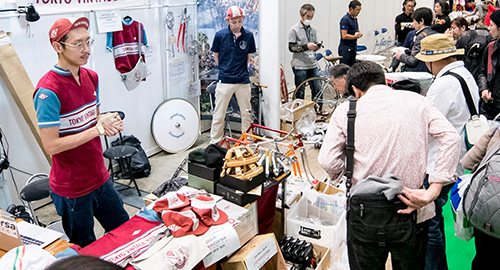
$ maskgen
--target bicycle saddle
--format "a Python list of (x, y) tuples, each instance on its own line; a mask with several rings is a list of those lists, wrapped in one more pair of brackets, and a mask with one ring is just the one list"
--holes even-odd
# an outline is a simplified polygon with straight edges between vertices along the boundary
[(330, 62), (334, 62), (343, 58), (342, 56), (340, 56), (328, 55), (324, 57), (325, 59), (326, 60)]

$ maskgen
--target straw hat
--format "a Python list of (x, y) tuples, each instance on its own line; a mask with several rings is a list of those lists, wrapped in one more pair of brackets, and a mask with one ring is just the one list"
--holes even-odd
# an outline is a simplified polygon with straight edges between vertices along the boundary
[(440, 60), (446, 58), (450, 56), (459, 55), (464, 55), (464, 49), (456, 49), (455, 42), (451, 36), (446, 34), (434, 34), (429, 36), (428, 36), (421, 40), (421, 51), (417, 54), (416, 58), (424, 62), (432, 62)]

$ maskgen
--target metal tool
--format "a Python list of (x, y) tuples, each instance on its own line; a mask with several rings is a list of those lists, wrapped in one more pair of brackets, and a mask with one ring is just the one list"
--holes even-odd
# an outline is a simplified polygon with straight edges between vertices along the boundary
[(197, 54), (198, 45), (198, 41), (191, 35), (190, 37), (190, 41), (188, 45), (188, 52), (191, 57), (191, 63), (192, 79), (193, 83), (195, 80), (196, 82), (195, 57)]
[(181, 33), (182, 35), (182, 48), (184, 53), (186, 52), (185, 47), (185, 36), (187, 29), (187, 18), (188, 20), (187, 12), (187, 8), (184, 8), (184, 10), (183, 14), (181, 14), (179, 31), (177, 39), (177, 51), (180, 52), (179, 45), (180, 47), (180, 43)]
[(172, 11), (169, 10), (166, 15), (166, 25), (171, 35), (169, 36), (168, 43), (171, 47), (170, 49), (171, 51), (171, 57), (175, 57), (175, 51), (174, 44), (176, 43), (176, 39), (174, 33), (173, 34), (173, 29), (175, 17)]

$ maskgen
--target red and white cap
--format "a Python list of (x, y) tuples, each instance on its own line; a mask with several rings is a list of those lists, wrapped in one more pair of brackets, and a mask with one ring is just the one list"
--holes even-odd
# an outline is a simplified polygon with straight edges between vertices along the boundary
[(75, 29), (76, 28), (83, 27), (88, 30), (89, 26), (89, 20), (85, 17), (82, 17), (78, 18), (61, 18), (55, 21), (49, 31), (49, 35), (50, 43), (57, 42), (65, 35), (71, 30)]
[(240, 8), (236, 6), (232, 6), (228, 8), (227, 13), (227, 19), (231, 19), (237, 17), (245, 17), (245, 15), (244, 11)]
[(209, 228), (199, 220), (195, 213), (191, 209), (190, 207), (186, 207), (179, 211), (175, 211), (167, 210), (161, 212), (162, 219), (165, 225), (171, 232), (174, 237), (178, 237), (188, 235), (201, 235), (205, 233)]
[(201, 195), (196, 197), (195, 199), (191, 200), (191, 207), (194, 212), (198, 215), (203, 223), (207, 226), (215, 225), (219, 225), (227, 222), (228, 218), (227, 214), (219, 209), (218, 208), (215, 201), (212, 197), (208, 196)]
[(179, 209), (188, 206), (190, 203), (190, 199), (185, 196), (181, 194), (179, 194), (175, 192), (170, 192), (165, 195), (166, 198), (160, 200), (155, 202), (155, 204), (153, 208), (153, 210), (159, 213), (160, 212), (164, 210), (170, 210)]

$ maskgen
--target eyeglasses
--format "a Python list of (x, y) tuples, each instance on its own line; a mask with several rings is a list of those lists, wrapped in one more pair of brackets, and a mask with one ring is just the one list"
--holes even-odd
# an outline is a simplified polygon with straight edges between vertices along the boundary
[(80, 49), (80, 51), (83, 51), (86, 45), (90, 48), (94, 43), (94, 39), (91, 38), (86, 41), (77, 43), (78, 44), (71, 44), (63, 42), (58, 42), (60, 43), (71, 47), (74, 48)]

